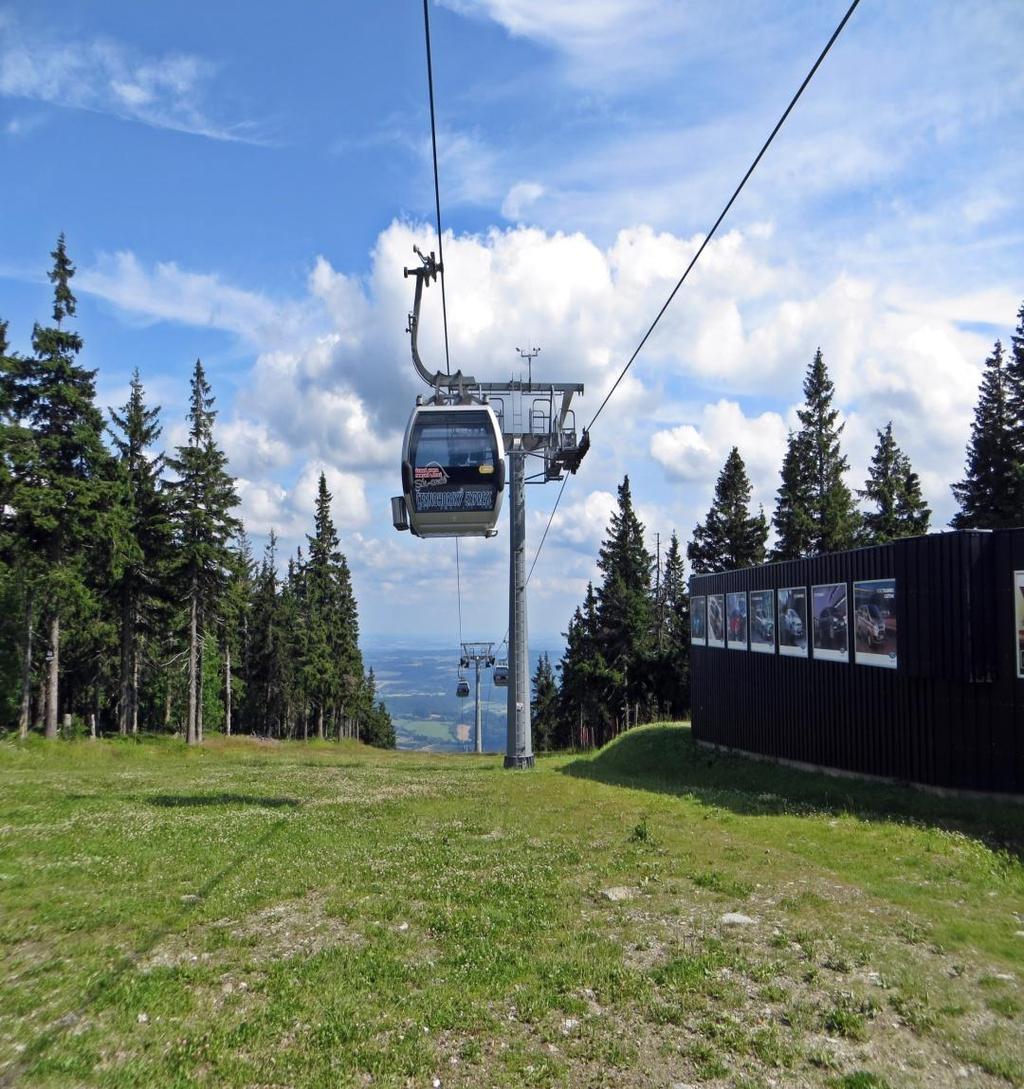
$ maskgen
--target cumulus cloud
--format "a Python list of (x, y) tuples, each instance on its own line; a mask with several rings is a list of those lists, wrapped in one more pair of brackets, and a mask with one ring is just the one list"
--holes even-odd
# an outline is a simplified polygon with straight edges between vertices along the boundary
[(157, 56), (145, 54), (109, 37), (75, 41), (25, 32), (10, 18), (0, 23), (0, 95), (37, 101), (59, 106), (95, 111), (157, 127), (228, 141), (262, 142), (251, 123), (223, 124), (210, 118), (203, 100), (216, 69), (212, 63), (194, 54), (172, 53)]
[(525, 209), (536, 202), (544, 193), (544, 187), (537, 182), (523, 181), (513, 185), (506, 195), (501, 207), (501, 213), (503, 217), (510, 220), (517, 221), (521, 219)]

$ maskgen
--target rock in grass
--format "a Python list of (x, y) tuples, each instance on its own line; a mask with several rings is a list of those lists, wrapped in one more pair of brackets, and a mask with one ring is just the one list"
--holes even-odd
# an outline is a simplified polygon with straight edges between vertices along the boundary
[(725, 926), (749, 926), (755, 924), (755, 920), (747, 915), (736, 912), (729, 912), (720, 917), (720, 923)]
[(636, 894), (637, 890), (631, 887), (617, 886), (602, 890), (601, 896), (610, 901), (617, 902), (632, 899)]

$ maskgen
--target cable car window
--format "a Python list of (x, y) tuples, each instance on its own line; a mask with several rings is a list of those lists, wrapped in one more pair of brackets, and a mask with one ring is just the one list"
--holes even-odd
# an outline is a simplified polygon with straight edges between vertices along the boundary
[(415, 509), (420, 512), (494, 511), (498, 493), (498, 475), (496, 469), (498, 454), (494, 433), (487, 415), (460, 411), (425, 415), (416, 423), (410, 444)]

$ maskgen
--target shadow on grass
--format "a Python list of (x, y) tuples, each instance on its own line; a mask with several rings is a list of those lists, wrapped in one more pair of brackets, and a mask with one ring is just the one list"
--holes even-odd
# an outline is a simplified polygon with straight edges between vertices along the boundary
[(260, 796), (230, 793), (219, 793), (217, 794), (171, 795), (165, 794), (149, 796), (146, 800), (151, 805), (170, 808), (183, 807), (198, 807), (248, 805), (267, 808), (297, 807), (300, 803), (297, 799), (281, 796)]
[(701, 803), (749, 816), (818, 814), (833, 815), (849, 814), (865, 820), (913, 823), (962, 833), (983, 841), (988, 847), (1024, 858), (1024, 805), (997, 799), (992, 800), (932, 794), (908, 785), (883, 783), (829, 775), (699, 747), (687, 726), (666, 725), (637, 728), (622, 736), (592, 756), (578, 758), (561, 769), (566, 775), (696, 800)]

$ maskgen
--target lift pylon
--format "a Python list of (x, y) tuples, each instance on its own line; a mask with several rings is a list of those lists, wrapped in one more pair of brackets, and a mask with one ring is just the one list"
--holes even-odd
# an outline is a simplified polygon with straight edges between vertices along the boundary
[(494, 666), (493, 642), (463, 642), (460, 663), (461, 669), (467, 669), (472, 665), (475, 670), (475, 718), (474, 751), (478, 754), (482, 753), (482, 733), (480, 687), (480, 673), (481, 667), (490, 668)]

